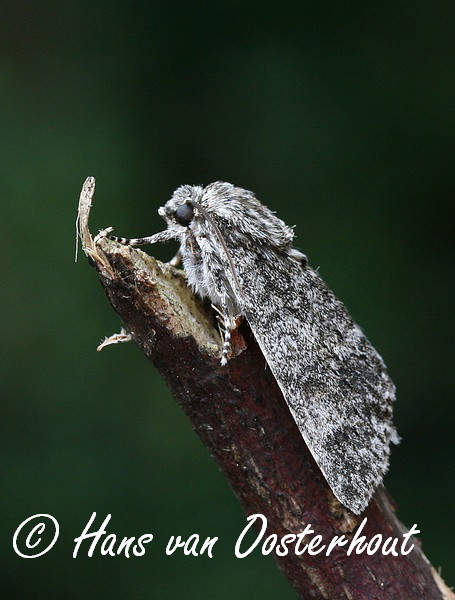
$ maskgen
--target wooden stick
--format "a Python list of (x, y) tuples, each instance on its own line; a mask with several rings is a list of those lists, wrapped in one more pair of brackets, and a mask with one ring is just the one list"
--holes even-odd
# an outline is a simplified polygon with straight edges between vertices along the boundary
[[(327, 557), (325, 550), (315, 555), (305, 552), (297, 556), (294, 543), (286, 556), (275, 556), (278, 565), (298, 594), (307, 598), (351, 599), (392, 598), (405, 600), (455, 598), (425, 557), (417, 540), (411, 537), (404, 549), (414, 548), (407, 554), (400, 553), (406, 528), (396, 518), (394, 505), (384, 489), (380, 487), (362, 515), (356, 516), (339, 503), (331, 491), (305, 444), (245, 320), (233, 334), (233, 353), (226, 368), (220, 366), (221, 343), (213, 309), (195, 297), (186, 285), (183, 272), (157, 261), (138, 250), (122, 246), (100, 235), (93, 240), (88, 229), (88, 219), (94, 188), (94, 178), (89, 178), (84, 185), (78, 221), (78, 227), (84, 250), (97, 270), (110, 302), (122, 320), (125, 338), (131, 337), (158, 369), (194, 428), (229, 480), (247, 515), (259, 513), (267, 518), (267, 535), (299, 534), (309, 523), (314, 532), (301, 541), (301, 548), (317, 535), (322, 535), (322, 544), (328, 545), (335, 536), (345, 536), (346, 545), (335, 546)], [(348, 555), (349, 544), (357, 539), (356, 534), (365, 536), (366, 542), (381, 534), (383, 542), (390, 537), (399, 539), (394, 546), (399, 556), (382, 555), (381, 549), (370, 555), (365, 551)]]

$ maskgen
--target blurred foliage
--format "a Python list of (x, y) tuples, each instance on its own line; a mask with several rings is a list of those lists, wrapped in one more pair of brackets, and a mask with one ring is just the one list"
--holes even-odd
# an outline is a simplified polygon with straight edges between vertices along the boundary
[[(2, 570), (5, 598), (291, 598), (295, 596), (270, 559), (257, 554), (238, 561), (232, 547), (246, 521), (236, 499), (152, 367), (132, 344), (94, 352), (98, 341), (121, 328), (85, 259), (73, 265), (74, 221), (79, 190), (87, 174), (98, 178), (91, 230), (112, 224), (121, 236), (149, 235), (163, 226), (156, 212), (179, 184), (226, 180), (252, 190), (287, 222), (296, 225), (297, 243), (344, 302), (384, 357), (398, 389), (395, 420), (404, 442), (394, 450), (386, 482), (405, 525), (419, 525), (424, 551), (449, 584), (454, 583), (453, 510), (453, 366), (450, 360), (450, 206), (453, 202), (454, 81), (453, 76), (453, 2), (331, 2), (87, 2), (1, 3), (0, 124), (2, 207), (2, 409)], [(86, 557), (72, 558), (73, 541), (93, 513), (113, 515), (108, 531), (123, 537), (151, 532), (156, 536), (143, 558)], [(12, 534), (22, 520), (39, 512), (54, 514), (61, 524), (60, 540), (51, 552), (36, 560), (23, 560), (12, 552)], [(166, 537), (196, 533), (219, 537), (214, 559), (164, 555)], [(172, 256), (174, 247), (162, 246), (152, 249), (161, 260)]]

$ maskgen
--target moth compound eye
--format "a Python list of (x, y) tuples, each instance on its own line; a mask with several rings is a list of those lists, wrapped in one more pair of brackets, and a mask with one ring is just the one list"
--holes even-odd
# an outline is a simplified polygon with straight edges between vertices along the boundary
[(176, 210), (174, 214), (177, 223), (183, 226), (189, 226), (192, 220), (194, 215), (194, 211), (192, 206), (188, 204), (181, 204)]

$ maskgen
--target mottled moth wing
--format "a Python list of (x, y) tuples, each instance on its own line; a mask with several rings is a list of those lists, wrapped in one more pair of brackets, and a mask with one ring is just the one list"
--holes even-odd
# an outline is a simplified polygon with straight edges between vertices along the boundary
[(392, 424), (392, 406), (395, 390), (381, 358), (352, 319), (344, 305), (338, 300), (316, 272), (285, 253), (281, 253), (269, 247), (253, 246), (245, 248), (229, 244), (229, 250), (242, 287), (239, 297), (239, 303), (274, 376), (281, 389), (296, 423), (303, 437), (336, 497), (357, 515), (365, 508), (388, 467), (390, 440), (397, 441), (398, 437)]

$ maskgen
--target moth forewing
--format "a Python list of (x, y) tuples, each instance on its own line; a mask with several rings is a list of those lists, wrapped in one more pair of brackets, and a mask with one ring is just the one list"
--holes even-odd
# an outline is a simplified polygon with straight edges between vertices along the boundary
[(159, 241), (173, 238), (180, 239), (182, 259), (189, 283), (200, 295), (208, 297), (223, 312), (225, 328), (222, 364), (226, 363), (229, 352), (230, 332), (234, 317), (240, 313), (245, 316), (288, 405), (301, 434), (335, 495), (346, 507), (358, 514), (365, 508), (387, 469), (390, 441), (399, 441), (392, 423), (392, 407), (394, 388), (382, 360), (349, 315), (348, 311), (307, 263), (306, 256), (291, 247), (293, 231), (248, 191), (221, 181), (206, 186), (181, 186), (159, 212), (168, 222), (168, 232), (130, 242)]
[(390, 439), (394, 434), (391, 405), (394, 389), (379, 356), (352, 320), (343, 304), (335, 297), (315, 271), (288, 255), (269, 249), (258, 248), (254, 251), (232, 250), (238, 279), (243, 283), (239, 302), (261, 349), (289, 407), (292, 415), (303, 437), (336, 497), (356, 514), (364, 509), (387, 469)]

